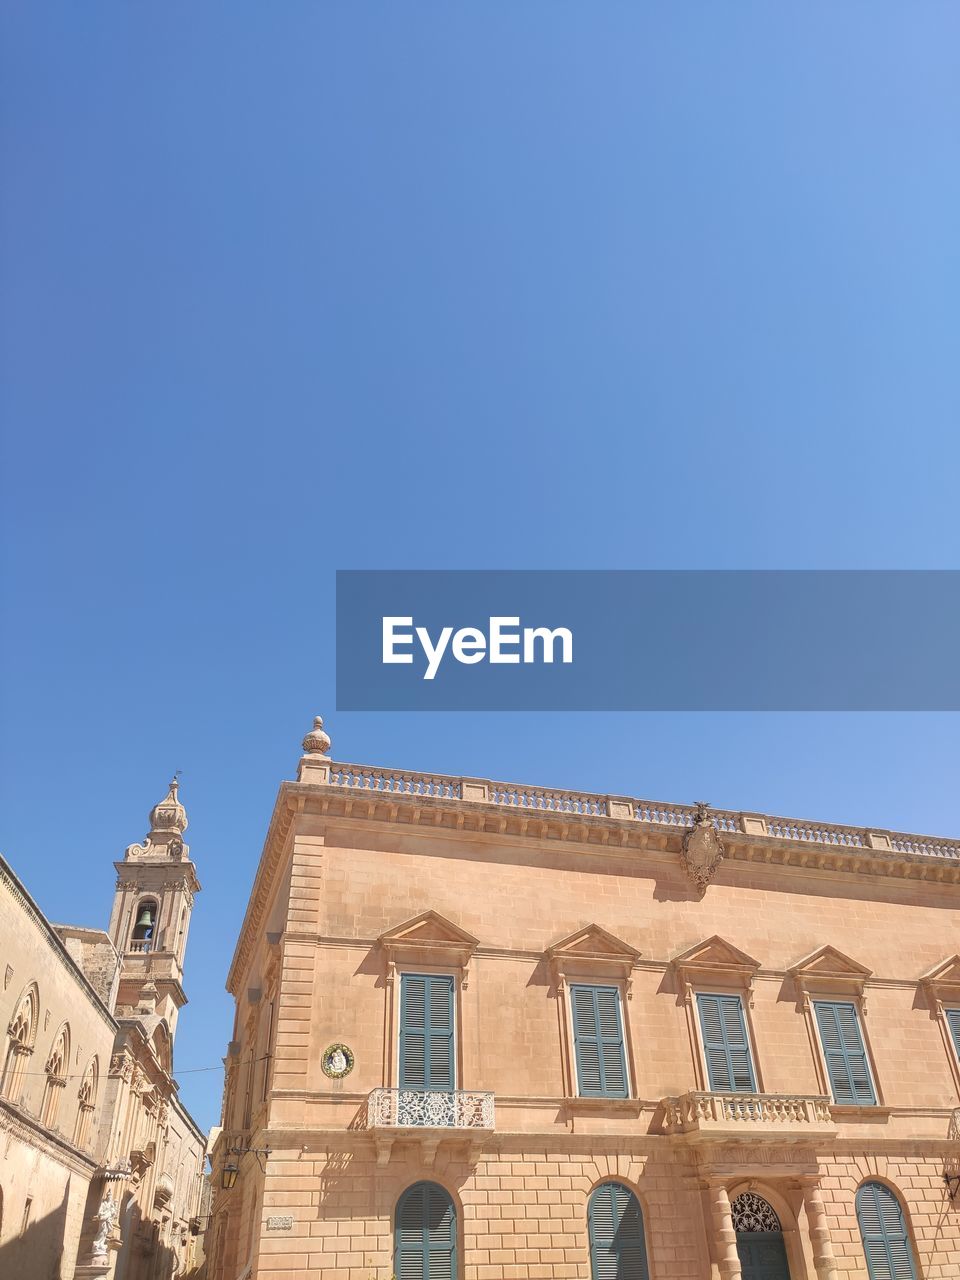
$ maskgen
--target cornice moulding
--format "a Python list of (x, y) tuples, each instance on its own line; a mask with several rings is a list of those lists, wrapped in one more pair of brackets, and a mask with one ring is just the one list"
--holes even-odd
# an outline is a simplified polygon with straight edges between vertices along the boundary
[(48, 944), (60, 963), (80, 987), (89, 1002), (116, 1034), (118, 1023), (98, 995), (81, 969), (70, 955), (52, 924), (48, 921), (5, 859), (0, 858), (0, 881), (27, 912), (33, 922), (46, 937)]
[(75, 1173), (91, 1177), (98, 1166), (96, 1160), (80, 1151), (67, 1138), (43, 1126), (37, 1119), (7, 1100), (0, 1098), (0, 1132), (7, 1132), (15, 1138), (31, 1146), (40, 1148), (46, 1155), (65, 1164)]
[[(416, 784), (409, 791), (350, 785), (331, 780), (361, 771), (368, 775), (400, 776), (416, 780), (420, 775), (330, 763), (318, 770), (318, 781), (281, 783), (226, 984), (228, 991), (236, 995), (262, 922), (275, 871), (295, 815), (304, 812), (324, 820), (362, 825), (364, 829), (418, 827), (438, 835), (447, 830), (481, 839), (506, 835), (526, 841), (541, 840), (547, 848), (562, 842), (572, 851), (628, 858), (640, 853), (652, 861), (669, 861), (678, 868), (684, 834), (690, 829), (683, 807), (660, 805), (617, 797), (551, 793), (568, 799), (577, 811), (490, 802), (489, 795), (513, 794), (526, 789), (476, 779), (440, 778), (440, 790), (462, 790), (462, 795), (418, 793)], [(757, 814), (715, 812), (726, 856), (714, 883), (723, 883), (737, 863), (783, 869), (846, 881), (850, 875), (868, 875), (887, 882), (907, 880), (960, 885), (960, 856), (953, 856), (954, 841), (818, 824), (815, 829), (836, 841), (825, 843), (790, 836), (815, 825)], [(896, 843), (951, 851), (942, 855), (893, 848)], [(438, 780), (423, 775), (423, 787), (434, 788)], [(633, 816), (641, 809), (654, 817)]]
[[(477, 836), (507, 834), (608, 850), (680, 853), (686, 827), (603, 815), (517, 808), (480, 801), (437, 796), (349, 789), (331, 784), (282, 783), (281, 795), (297, 796), (306, 812), (335, 820), (372, 822), (376, 825), (426, 825), (470, 833)], [(880, 847), (822, 844), (778, 836), (754, 834), (723, 827), (726, 861), (739, 861), (862, 874), (866, 871), (899, 879), (922, 879), (960, 884), (960, 859), (894, 851)]]

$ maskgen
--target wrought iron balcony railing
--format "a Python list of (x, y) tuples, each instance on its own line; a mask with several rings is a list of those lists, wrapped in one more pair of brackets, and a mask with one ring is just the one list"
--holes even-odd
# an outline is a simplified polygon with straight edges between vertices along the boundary
[(830, 1099), (823, 1095), (791, 1095), (748, 1093), (693, 1092), (664, 1100), (664, 1131), (668, 1134), (695, 1134), (739, 1137), (746, 1140), (769, 1138), (788, 1139), (822, 1136), (836, 1130), (830, 1107)]
[(367, 1105), (367, 1128), (375, 1129), (423, 1128), (469, 1130), (493, 1130), (495, 1122), (494, 1094), (490, 1092), (450, 1091), (426, 1091), (395, 1088), (377, 1088), (371, 1092)]

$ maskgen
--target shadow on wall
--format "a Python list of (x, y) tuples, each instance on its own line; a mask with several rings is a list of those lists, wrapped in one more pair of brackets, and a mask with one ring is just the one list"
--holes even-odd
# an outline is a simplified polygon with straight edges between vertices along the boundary
[(63, 1249), (67, 1218), (69, 1183), (68, 1179), (61, 1203), (55, 1210), (32, 1221), (21, 1232), (20, 1224), (10, 1220), (8, 1205), (3, 1226), (3, 1239), (0, 1243), (0, 1277), (14, 1277), (18, 1280), (60, 1280)]
[[(139, 1205), (128, 1197), (121, 1215), (122, 1237), (123, 1243), (117, 1257), (114, 1280), (140, 1280), (145, 1276), (162, 1280), (196, 1280), (202, 1267), (186, 1268), (181, 1254), (161, 1239), (161, 1225), (141, 1218)], [(6, 1276), (0, 1267), (0, 1277)]]

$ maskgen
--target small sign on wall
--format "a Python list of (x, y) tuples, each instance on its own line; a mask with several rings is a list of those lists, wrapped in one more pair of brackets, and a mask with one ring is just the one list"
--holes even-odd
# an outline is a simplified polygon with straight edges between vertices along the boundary
[(266, 1220), (266, 1229), (269, 1231), (286, 1231), (292, 1229), (294, 1222), (293, 1216), (287, 1215), (277, 1215), (273, 1216), (268, 1216)]

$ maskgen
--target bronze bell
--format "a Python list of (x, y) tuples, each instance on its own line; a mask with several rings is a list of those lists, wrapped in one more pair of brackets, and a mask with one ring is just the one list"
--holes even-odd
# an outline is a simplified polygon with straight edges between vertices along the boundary
[(149, 906), (144, 906), (141, 911), (137, 923), (137, 927), (149, 927), (153, 925), (153, 912)]

